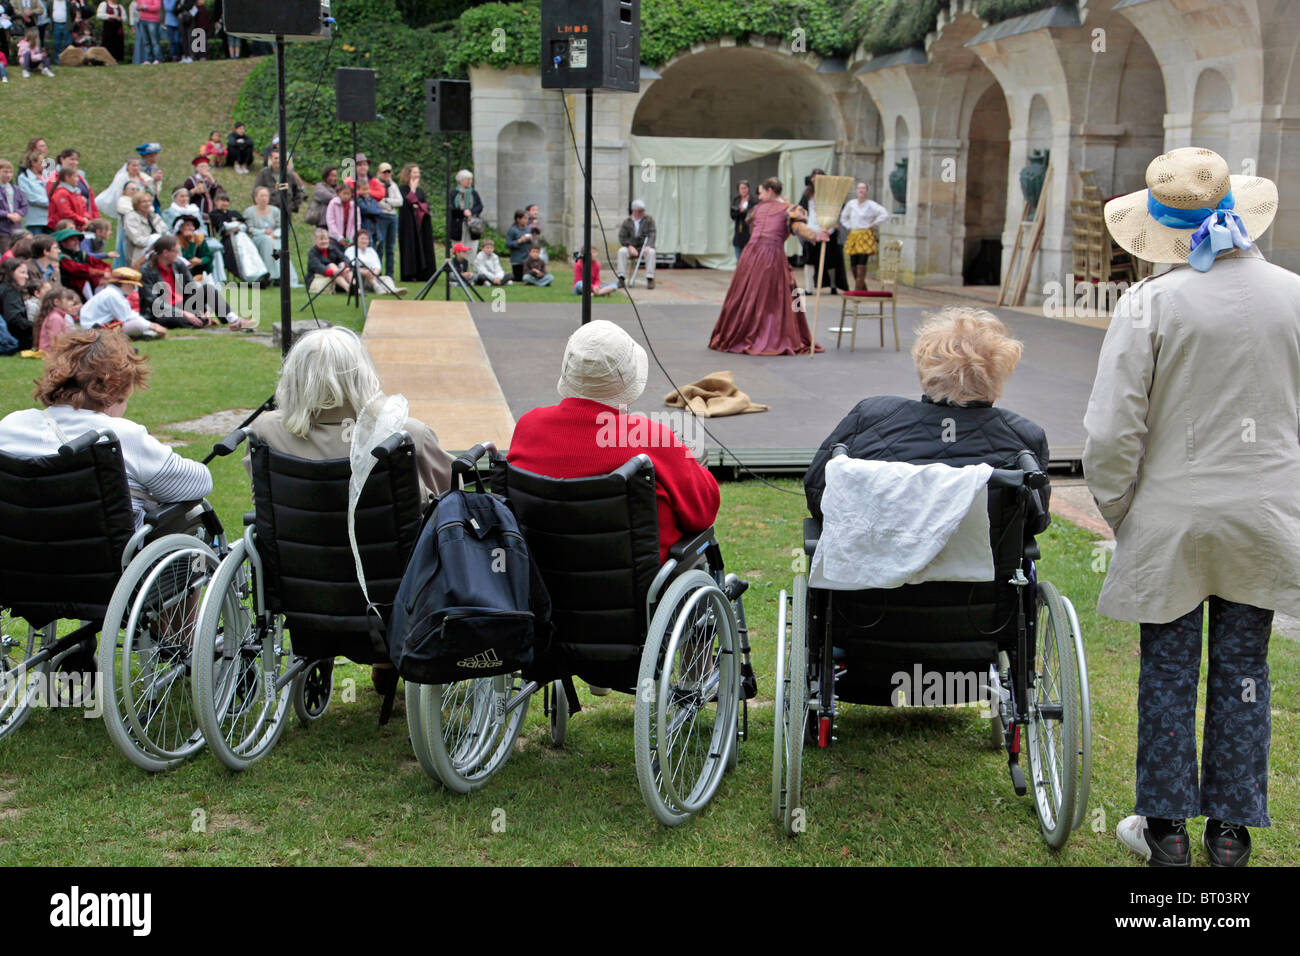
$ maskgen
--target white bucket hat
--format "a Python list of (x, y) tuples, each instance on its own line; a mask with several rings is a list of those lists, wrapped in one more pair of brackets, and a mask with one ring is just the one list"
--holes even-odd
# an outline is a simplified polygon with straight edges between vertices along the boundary
[(1227, 162), (1212, 150), (1186, 146), (1155, 157), (1146, 170), (1147, 189), (1113, 199), (1105, 205), (1105, 223), (1116, 242), (1125, 250), (1151, 263), (1188, 263), (1202, 272), (1210, 269), (1218, 253), (1232, 247), (1246, 249), (1270, 226), (1278, 210), (1278, 192), (1275, 183), (1262, 177), (1230, 175)]
[(648, 361), (645, 350), (622, 328), (609, 320), (593, 320), (573, 333), (566, 345), (557, 391), (562, 398), (581, 398), (617, 407), (631, 405), (643, 392), (647, 381)]

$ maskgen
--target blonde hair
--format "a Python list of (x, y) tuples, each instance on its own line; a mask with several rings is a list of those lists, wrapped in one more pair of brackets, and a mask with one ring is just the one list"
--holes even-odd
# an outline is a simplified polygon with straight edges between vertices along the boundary
[(976, 402), (992, 402), (1001, 396), (1003, 387), (1021, 357), (1023, 344), (1010, 336), (1006, 327), (996, 316), (986, 310), (953, 305), (927, 318), (911, 351), (923, 393), (933, 400), (960, 406)]
[(324, 410), (342, 408), (357, 414), (381, 392), (380, 381), (370, 356), (357, 334), (341, 326), (309, 331), (296, 340), (286, 358), (276, 390), (276, 399), (286, 430), (297, 437), (307, 437), (317, 415)]

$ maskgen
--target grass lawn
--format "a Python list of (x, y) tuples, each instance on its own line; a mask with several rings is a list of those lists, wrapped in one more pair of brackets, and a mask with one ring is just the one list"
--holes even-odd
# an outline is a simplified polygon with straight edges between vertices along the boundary
[[(1075, 601), (1087, 640), (1093, 695), (1095, 762), (1090, 821), (1058, 855), (1042, 843), (1029, 799), (1015, 797), (1001, 756), (986, 749), (986, 726), (970, 712), (846, 708), (833, 749), (805, 755), (807, 832), (795, 842), (782, 838), (768, 820), (776, 604), (779, 590), (790, 585), (790, 548), (797, 543), (804, 503), (789, 480), (777, 490), (754, 482), (725, 485), (719, 528), (729, 566), (753, 582), (746, 597), (760, 687), (739, 769), (704, 816), (671, 833), (653, 822), (638, 794), (632, 750), (632, 701), (623, 695), (583, 700), (589, 707), (574, 718), (565, 750), (550, 749), (540, 704), (530, 713), (516, 754), (486, 789), (465, 799), (444, 792), (421, 772), (410, 748), (402, 709), (386, 728), (376, 727), (378, 704), (361, 667), (343, 666), (332, 711), (311, 731), (293, 725), (269, 757), (244, 775), (229, 774), (206, 753), (169, 775), (146, 777), (117, 754), (100, 723), (66, 711), (39, 710), (16, 736), (0, 744), (0, 864), (349, 863), (751, 863), (1123, 865), (1136, 861), (1116, 844), (1112, 829), (1132, 803), (1137, 652), (1136, 628), (1102, 619), (1093, 611), (1102, 576), (1092, 571), (1092, 535), (1059, 521), (1043, 538), (1042, 572)], [(201, 457), (213, 439), (165, 426), (221, 409), (254, 407), (272, 389), (279, 353), (257, 337), (198, 332), (172, 341), (141, 344), (155, 365), (153, 387), (132, 400), (130, 415), (178, 442), (185, 455)], [(1300, 646), (1280, 636), (1273, 644), (1272, 830), (1257, 833), (1257, 864), (1300, 864)], [(215, 503), (228, 527), (236, 528), (249, 500), (248, 482), (237, 460), (217, 461)], [(26, 406), (38, 363), (14, 358), (0, 363), (0, 410)], [(506, 811), (504, 833), (492, 828), (496, 808)], [(347, 678), (355, 680), (355, 700), (343, 701)], [(191, 828), (199, 809), (207, 820), (205, 833)]]
[[(466, 798), (445, 793), (417, 767), (401, 708), (386, 728), (375, 725), (379, 704), (361, 667), (341, 666), (332, 711), (311, 731), (293, 724), (269, 757), (242, 776), (228, 773), (206, 753), (166, 776), (144, 776), (115, 751), (100, 723), (71, 712), (39, 710), (16, 736), (0, 743), (0, 864), (423, 864), (452, 863), (1134, 865), (1112, 833), (1133, 802), (1137, 627), (1100, 618), (1093, 610), (1103, 575), (1093, 571), (1093, 535), (1060, 521), (1044, 536), (1041, 573), (1075, 601), (1086, 638), (1092, 684), (1095, 760), (1089, 823), (1057, 854), (1041, 841), (1030, 799), (1014, 796), (1002, 756), (987, 749), (987, 727), (969, 711), (845, 708), (833, 749), (806, 752), (804, 801), (809, 829), (796, 841), (782, 838), (768, 818), (777, 594), (790, 583), (790, 549), (799, 543), (804, 504), (795, 481), (773, 488), (752, 482), (725, 485), (718, 526), (729, 568), (752, 581), (746, 599), (761, 697), (750, 710), (750, 738), (741, 748), (740, 766), (703, 816), (672, 832), (654, 823), (638, 794), (632, 748), (632, 703), (629, 697), (585, 698), (564, 750), (551, 749), (538, 701), (511, 761), (485, 789)], [(94, 186), (101, 188), (138, 142), (160, 140), (171, 185), (210, 128), (227, 129), (235, 93), (252, 63), (243, 61), (127, 69), (63, 69), (55, 80), (15, 78), (0, 94), (0, 154), (14, 159), (33, 132), (46, 136), (53, 151), (75, 143)], [(280, 357), (266, 333), (278, 314), (278, 291), (257, 293), (264, 328), (255, 336), (218, 332), (175, 333), (169, 341), (140, 344), (154, 367), (152, 387), (133, 398), (129, 414), (198, 459), (215, 440), (174, 424), (226, 409), (254, 407), (272, 391)], [(1255, 863), (1300, 865), (1300, 644), (1277, 636), (1273, 646), (1272, 830), (1256, 832)], [(229, 529), (237, 529), (250, 500), (248, 482), (237, 459), (215, 461), (215, 505)], [(0, 414), (29, 405), (37, 361), (0, 359)], [(511, 286), (506, 301), (572, 301), (566, 267), (550, 289)], [(320, 318), (360, 329), (358, 311), (333, 295), (317, 302)], [(250, 182), (225, 171), (221, 176), (242, 203)], [(307, 228), (296, 225), (302, 254), (310, 238)], [(295, 311), (306, 294), (294, 291)]]

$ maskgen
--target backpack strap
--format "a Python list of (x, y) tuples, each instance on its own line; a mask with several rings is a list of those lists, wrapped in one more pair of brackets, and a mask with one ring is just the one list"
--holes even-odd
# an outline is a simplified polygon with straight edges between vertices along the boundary
[(569, 712), (571, 716), (581, 711), (581, 707), (576, 689), (571, 675), (566, 675), (560, 679), (567, 698), (569, 708)]

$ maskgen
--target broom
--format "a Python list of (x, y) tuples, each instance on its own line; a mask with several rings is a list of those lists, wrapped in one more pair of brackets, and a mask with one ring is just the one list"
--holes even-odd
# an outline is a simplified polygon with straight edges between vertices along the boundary
[[(854, 184), (853, 177), (820, 174), (813, 179), (814, 194), (813, 201), (816, 212), (817, 226), (821, 229), (829, 231), (837, 227), (841, 210)], [(821, 242), (820, 248), (810, 356), (815, 354), (816, 338), (818, 325), (824, 265), (827, 242)]]

